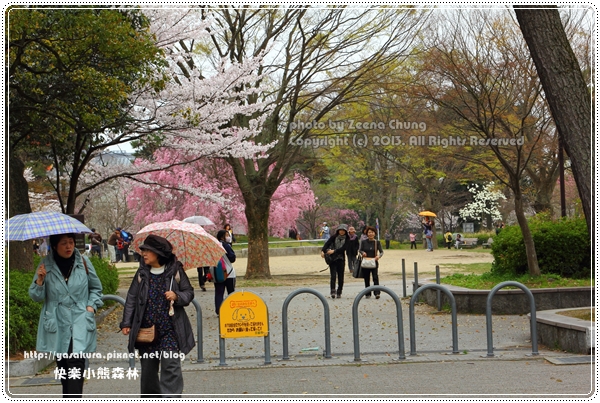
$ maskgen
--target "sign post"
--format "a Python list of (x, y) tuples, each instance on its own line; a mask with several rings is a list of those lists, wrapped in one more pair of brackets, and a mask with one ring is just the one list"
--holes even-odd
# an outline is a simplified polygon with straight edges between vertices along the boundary
[(255, 293), (248, 291), (242, 291), (230, 294), (223, 302), (219, 310), (220, 348), (220, 365), (225, 365), (225, 346), (224, 339), (229, 338), (256, 337), (265, 337), (265, 364), (271, 364), (270, 359), (269, 329), (268, 310), (266, 305), (262, 299)]

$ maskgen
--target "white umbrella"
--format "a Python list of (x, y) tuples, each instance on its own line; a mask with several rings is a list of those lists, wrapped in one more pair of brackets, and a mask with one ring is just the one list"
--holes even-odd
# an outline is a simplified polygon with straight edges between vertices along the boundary
[(208, 218), (204, 216), (192, 216), (184, 219), (183, 222), (193, 223), (199, 225), (203, 226), (204, 225), (214, 225), (214, 222), (213, 222)]

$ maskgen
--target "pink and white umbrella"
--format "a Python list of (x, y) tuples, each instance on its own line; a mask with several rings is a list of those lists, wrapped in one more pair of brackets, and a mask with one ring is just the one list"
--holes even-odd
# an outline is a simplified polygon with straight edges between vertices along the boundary
[(173, 246), (173, 252), (182, 263), (185, 269), (207, 266), (215, 266), (225, 252), (220, 242), (213, 236), (208, 233), (199, 225), (176, 220), (154, 223), (146, 226), (136, 233), (132, 246), (138, 253), (142, 253), (139, 247), (149, 234), (153, 234), (167, 239)]

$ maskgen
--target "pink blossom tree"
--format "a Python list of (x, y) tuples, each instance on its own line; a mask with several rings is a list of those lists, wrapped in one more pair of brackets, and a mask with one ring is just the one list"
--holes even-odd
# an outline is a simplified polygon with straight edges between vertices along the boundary
[[(242, 225), (247, 232), (244, 200), (231, 171), (231, 167), (219, 158), (204, 158), (188, 164), (172, 166), (162, 171), (149, 172), (141, 175), (141, 180), (135, 183), (128, 197), (128, 208), (137, 211), (135, 221), (140, 228), (152, 222), (179, 219), (194, 215), (203, 215), (213, 220), (218, 227), (225, 222), (234, 222)], [(289, 227), (295, 224), (296, 219), (314, 202), (314, 196), (307, 178), (295, 173), (292, 178), (286, 178), (275, 192), (268, 222), (269, 234), (284, 237)], [(178, 159), (179, 151), (163, 147), (154, 153), (154, 159), (158, 165)]]

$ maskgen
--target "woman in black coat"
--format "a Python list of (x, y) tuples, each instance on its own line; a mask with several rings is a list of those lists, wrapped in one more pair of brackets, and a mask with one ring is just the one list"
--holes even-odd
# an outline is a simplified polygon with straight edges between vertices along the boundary
[(357, 262), (357, 257), (359, 248), (359, 244), (360, 240), (359, 236), (357, 235), (354, 227), (350, 226), (348, 229), (349, 240), (349, 244), (347, 248), (346, 252), (348, 259), (348, 266), (350, 273), (352, 273)]
[[(375, 268), (365, 268), (363, 264), (362, 269), (364, 278), (365, 288), (370, 287), (370, 277), (373, 276), (373, 285), (379, 285), (378, 269), (379, 265), (379, 261), (383, 255), (383, 250), (380, 242), (375, 238), (376, 230), (373, 226), (366, 226), (367, 239), (361, 241), (358, 253), (362, 255), (363, 259), (363, 262), (368, 259), (374, 259), (375, 263)], [(373, 291), (376, 299), (380, 299), (380, 291)], [(366, 298), (371, 298), (371, 293), (369, 292), (366, 296)]]
[[(349, 244), (349, 237), (347, 231), (347, 227), (344, 223), (337, 227), (336, 233), (327, 240), (322, 249), (321, 256), (323, 258), (328, 255), (327, 261), (330, 268), (330, 292), (331, 298), (341, 298), (344, 281), (345, 255)], [(336, 292), (336, 276), (338, 283), (338, 287)]]
[[(194, 298), (194, 291), (181, 263), (172, 252), (172, 245), (164, 238), (154, 235), (148, 235), (141, 247), (143, 260), (134, 277), (128, 292), (121, 324), (122, 333), (129, 336), (128, 350), (132, 354), (137, 347), (140, 353), (141, 373), (141, 397), (151, 395), (158, 397), (180, 397), (183, 390), (183, 379), (181, 371), (181, 358), (190, 352), (195, 345), (194, 336), (190, 322), (184, 309)], [(150, 328), (153, 324), (157, 330), (153, 343), (145, 344), (136, 343), (136, 339), (140, 328)], [(160, 363), (160, 380), (158, 373)]]

